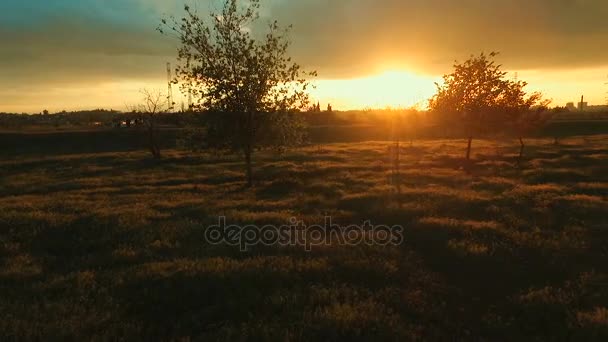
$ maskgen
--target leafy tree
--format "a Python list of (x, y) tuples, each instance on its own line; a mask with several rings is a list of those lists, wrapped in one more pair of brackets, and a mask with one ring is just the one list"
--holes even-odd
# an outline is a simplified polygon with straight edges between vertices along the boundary
[(256, 38), (252, 32), (259, 17), (260, 0), (250, 0), (243, 7), (238, 0), (225, 0), (222, 10), (205, 18), (185, 5), (185, 16), (179, 20), (172, 18), (163, 20), (159, 30), (177, 36), (181, 43), (178, 53), (177, 77), (182, 83), (184, 89), (191, 89), (194, 100), (193, 109), (208, 111), (206, 143), (209, 147), (242, 153), (245, 159), (247, 183), (249, 187), (253, 184), (252, 159), (255, 150), (265, 147), (284, 148), (302, 143), (305, 131), (297, 113), (308, 106), (309, 99), (307, 91), (309, 85), (308, 78), (316, 76), (316, 72), (306, 72), (286, 54), (291, 43), (288, 39), (289, 28), (282, 29), (276, 21), (270, 23), (263, 39)]
[(502, 65), (497, 65), (493, 60), (498, 53), (493, 52), (488, 55), (482, 53), (478, 56), (473, 56), (463, 63), (455, 63), (453, 72), (443, 76), (443, 84), (436, 84), (437, 92), (429, 101), (429, 107), (434, 116), (439, 118), (446, 124), (463, 127), (467, 140), (466, 161), (470, 160), (471, 147), (474, 136), (479, 134), (511, 131), (515, 129), (523, 145), (522, 135), (527, 132), (531, 122), (530, 109), (534, 106), (544, 106), (548, 103), (542, 100), (541, 93), (534, 93), (528, 96), (523, 88), (528, 84), (522, 81), (513, 81), (506, 78), (507, 73), (500, 70)]

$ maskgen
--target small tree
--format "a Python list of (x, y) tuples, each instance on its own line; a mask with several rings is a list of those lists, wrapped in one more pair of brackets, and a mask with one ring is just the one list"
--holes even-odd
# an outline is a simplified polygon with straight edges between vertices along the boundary
[(527, 96), (523, 89), (527, 84), (527, 82), (521, 81), (510, 81), (506, 86), (502, 96), (498, 103), (503, 113), (503, 117), (498, 123), (503, 130), (512, 127), (513, 132), (518, 138), (520, 145), (519, 154), (517, 160), (517, 165), (520, 166), (522, 161), (525, 147), (524, 137), (536, 131), (546, 124), (546, 123), (553, 115), (547, 110), (551, 100), (542, 100), (542, 93), (535, 92)]
[(528, 83), (520, 81), (513, 81), (506, 79), (507, 72), (501, 71), (501, 65), (497, 65), (492, 59), (499, 53), (493, 52), (488, 55), (482, 53), (478, 56), (473, 56), (462, 64), (455, 63), (453, 72), (444, 76), (442, 85), (436, 84), (437, 92), (429, 101), (429, 107), (435, 116), (441, 119), (443, 123), (463, 127), (467, 140), (466, 161), (470, 160), (472, 140), (475, 135), (492, 132), (502, 132), (515, 126), (521, 132), (527, 131), (521, 128), (525, 126), (526, 116), (532, 106), (543, 104), (541, 93), (533, 93), (528, 97), (523, 89)]
[(225, 0), (221, 13), (213, 13), (205, 20), (189, 7), (185, 5), (185, 17), (179, 20), (172, 18), (163, 21), (159, 31), (176, 34), (181, 43), (178, 53), (177, 77), (185, 84), (184, 88), (191, 90), (195, 100), (194, 109), (208, 111), (206, 144), (210, 147), (242, 152), (245, 160), (247, 183), (249, 187), (253, 184), (252, 157), (256, 149), (264, 147), (286, 147), (303, 142), (303, 125), (297, 113), (308, 106), (308, 77), (316, 76), (316, 72), (305, 72), (286, 55), (290, 43), (287, 36), (289, 29), (281, 29), (276, 21), (270, 23), (264, 39), (256, 39), (251, 31), (259, 17), (260, 0), (250, 0), (244, 8), (238, 0)]
[(157, 159), (161, 159), (161, 152), (158, 135), (157, 116), (167, 106), (167, 97), (158, 90), (152, 90), (144, 89), (140, 91), (142, 99), (140, 104), (131, 108), (132, 112), (142, 114), (144, 123), (146, 127), (147, 135), (148, 147), (153, 157)]
[(420, 137), (422, 127), (420, 115), (417, 109), (413, 108), (406, 111), (406, 131), (410, 141), (410, 147), (413, 147), (413, 143), (415, 139)]
[[(544, 126), (553, 117), (553, 113), (547, 110), (546, 105), (540, 105), (535, 109), (531, 109), (520, 112), (514, 121), (515, 125), (515, 132), (518, 138), (520, 145), (519, 154), (517, 160), (517, 166), (520, 166), (523, 160), (524, 150), (525, 148), (524, 137), (532, 133), (537, 131)], [(548, 104), (548, 101), (543, 102)]]

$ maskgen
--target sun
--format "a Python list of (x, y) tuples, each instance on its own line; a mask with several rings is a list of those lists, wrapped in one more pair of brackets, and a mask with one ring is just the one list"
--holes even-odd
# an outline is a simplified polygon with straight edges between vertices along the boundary
[(386, 71), (386, 72), (367, 78), (361, 80), (362, 85), (360, 97), (366, 100), (369, 104), (374, 106), (395, 107), (407, 107), (413, 105), (416, 100), (416, 94), (423, 85), (423, 80), (410, 72), (400, 71)]
[(389, 107), (394, 108), (405, 108), (417, 105), (424, 105), (424, 100), (433, 95), (435, 78), (401, 70), (387, 70), (378, 74), (360, 78), (340, 80), (323, 80), (317, 81), (317, 88), (312, 95), (316, 98), (334, 102), (344, 109), (354, 109), (371, 108), (380, 109)]

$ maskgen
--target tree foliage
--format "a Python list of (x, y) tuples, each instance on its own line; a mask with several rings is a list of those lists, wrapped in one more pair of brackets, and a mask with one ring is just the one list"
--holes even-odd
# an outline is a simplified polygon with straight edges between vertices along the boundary
[(177, 80), (182, 84), (182, 89), (192, 93), (194, 101), (192, 109), (210, 113), (205, 141), (211, 147), (228, 149), (242, 152), (246, 158), (248, 181), (251, 185), (251, 157), (256, 149), (269, 146), (283, 147), (302, 143), (304, 131), (296, 113), (308, 106), (309, 77), (316, 76), (316, 72), (306, 72), (286, 54), (290, 45), (288, 37), (289, 28), (281, 28), (276, 21), (269, 23), (265, 36), (258, 39), (253, 32), (259, 18), (260, 0), (251, 0), (245, 4), (236, 0), (226, 0), (221, 11), (204, 17), (188, 6), (185, 6), (185, 16), (179, 20), (172, 18), (163, 20), (159, 31), (176, 35), (181, 43), (178, 52)]
[(470, 145), (474, 136), (486, 133), (500, 133), (515, 132), (520, 136), (530, 128), (535, 126), (535, 122), (539, 122), (540, 111), (531, 111), (533, 107), (545, 108), (549, 101), (543, 101), (541, 93), (536, 92), (529, 94), (525, 93), (526, 82), (507, 78), (507, 72), (501, 71), (501, 65), (496, 64), (493, 59), (499, 53), (493, 52), (487, 55), (483, 53), (477, 56), (473, 56), (463, 63), (455, 63), (453, 72), (443, 76), (443, 84), (436, 84), (437, 92), (429, 101), (429, 110), (445, 124), (463, 128), (469, 143), (467, 150), (467, 160), (470, 156)]

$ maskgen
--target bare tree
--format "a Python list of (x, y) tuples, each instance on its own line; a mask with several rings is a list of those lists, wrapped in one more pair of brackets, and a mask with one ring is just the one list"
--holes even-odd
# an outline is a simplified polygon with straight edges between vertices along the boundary
[(146, 127), (148, 147), (153, 157), (157, 159), (161, 159), (161, 152), (158, 133), (157, 117), (167, 106), (167, 97), (159, 90), (142, 89), (140, 92), (142, 97), (139, 105), (131, 107), (131, 110), (140, 114)]
[(389, 147), (389, 152), (391, 167), (391, 184), (395, 190), (395, 197), (401, 208), (401, 185), (402, 181), (401, 176), (401, 152), (402, 148), (401, 144), (402, 124), (402, 113), (398, 110), (391, 114), (391, 140), (393, 141), (393, 145)]

